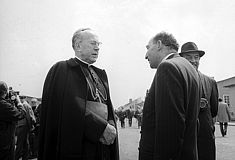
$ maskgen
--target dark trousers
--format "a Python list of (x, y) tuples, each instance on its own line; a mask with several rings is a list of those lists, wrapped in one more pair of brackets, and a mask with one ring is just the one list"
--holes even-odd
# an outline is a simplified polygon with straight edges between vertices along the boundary
[(120, 120), (121, 124), (121, 128), (125, 128), (125, 120), (123, 119)]
[(30, 151), (30, 157), (32, 158), (36, 158), (38, 155), (38, 148), (39, 140), (39, 136), (37, 132), (30, 132), (29, 137)]
[(129, 122), (129, 127), (133, 126), (132, 125), (132, 117), (130, 118), (128, 118)]
[(17, 141), (16, 145), (15, 158), (16, 160), (20, 159), (21, 156), (22, 158), (22, 160), (28, 160), (29, 154), (29, 139), (28, 141), (29, 134), (29, 130), (27, 126), (25, 125), (18, 127), (17, 130)]
[(141, 126), (142, 121), (142, 117), (138, 117), (137, 119), (138, 123), (138, 128), (142, 127)]
[(14, 153), (15, 145), (14, 138), (12, 138), (12, 140), (11, 144), (8, 145), (8, 146), (1, 148), (0, 149), (0, 160), (14, 160), (15, 158)]
[(227, 134), (227, 129), (228, 123), (226, 122), (222, 123), (224, 122), (219, 122), (220, 126), (220, 130), (223, 137)]
[(208, 138), (208, 139), (205, 137), (201, 137), (200, 139), (199, 137), (197, 142), (198, 148), (198, 159), (201, 160), (216, 160), (216, 150), (215, 139)]

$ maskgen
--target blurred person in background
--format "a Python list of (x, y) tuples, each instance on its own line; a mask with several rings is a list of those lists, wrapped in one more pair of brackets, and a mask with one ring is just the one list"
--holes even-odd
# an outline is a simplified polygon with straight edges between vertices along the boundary
[(228, 103), (223, 102), (222, 98), (219, 98), (218, 112), (217, 117), (217, 121), (219, 122), (220, 126), (220, 130), (223, 137), (227, 134), (227, 131), (228, 123), (231, 119), (230, 113), (229, 112), (229, 108), (227, 104)]
[(117, 111), (117, 115), (121, 124), (121, 128), (125, 128), (125, 119), (127, 116), (126, 115), (126, 111), (123, 110), (123, 107), (119, 108), (119, 110)]
[(32, 98), (31, 100), (31, 104), (32, 108), (35, 118), (35, 123), (33, 123), (34, 127), (33, 125), (33, 130), (31, 130), (29, 136), (30, 152), (30, 158), (36, 158), (38, 155), (39, 135), (39, 129), (40, 123), (39, 118), (40, 120), (39, 115), (39, 108), (40, 108), (38, 104), (39, 103), (37, 99), (36, 98)]
[(23, 106), (26, 112), (26, 117), (18, 121), (17, 126), (16, 133), (17, 139), (16, 144), (15, 159), (18, 160), (21, 158), (23, 159), (21, 160), (28, 160), (28, 159), (30, 155), (29, 135), (32, 130), (33, 130), (34, 126), (33, 126), (36, 121), (33, 110), (32, 109), (28, 102), (23, 98), (22, 99)]
[(36, 98), (32, 98), (31, 101), (31, 106), (34, 113), (35, 113), (36, 109), (38, 105), (38, 100)]
[(135, 112), (134, 116), (137, 120), (138, 124), (138, 130), (141, 126), (142, 118), (142, 114), (143, 114), (142, 110), (140, 106), (137, 106), (137, 108)]
[(130, 127), (132, 127), (132, 121), (134, 114), (134, 110), (130, 108), (129, 107), (126, 111), (126, 115), (128, 119), (129, 128)]
[(8, 88), (6, 83), (2, 81), (0, 81), (0, 160), (14, 160), (15, 158), (14, 152), (15, 148), (15, 137), (16, 125), (17, 121), (23, 119), (25, 116), (25, 111), (19, 97), (19, 95), (15, 94), (14, 91), (10, 94), (15, 97), (9, 97)]

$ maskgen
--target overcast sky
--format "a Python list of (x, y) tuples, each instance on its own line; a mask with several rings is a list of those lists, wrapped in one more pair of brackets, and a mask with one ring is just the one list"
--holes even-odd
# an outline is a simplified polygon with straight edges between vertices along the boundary
[(22, 94), (32, 96), (41, 97), (43, 84), (47, 73), (51, 66), (58, 61), (68, 59), (75, 56), (71, 46), (71, 39), (74, 32), (78, 29), (84, 27), (89, 27), (95, 30), (103, 44), (100, 46), (100, 55), (98, 60), (95, 64), (97, 67), (104, 68), (108, 74), (112, 100), (115, 108), (127, 103), (130, 98), (144, 97), (146, 91), (150, 86), (156, 70), (150, 68), (148, 62), (144, 58), (146, 51), (145, 47), (151, 37), (159, 32), (164, 31), (172, 33), (178, 41), (180, 46), (187, 41), (191, 41), (195, 42), (200, 50), (204, 50), (206, 53), (202, 58), (200, 62), (199, 70), (205, 74), (214, 77), (216, 81), (226, 79), (235, 76), (235, 0), (0, 0), (0, 80), (4, 81), (15, 90), (19, 90)]

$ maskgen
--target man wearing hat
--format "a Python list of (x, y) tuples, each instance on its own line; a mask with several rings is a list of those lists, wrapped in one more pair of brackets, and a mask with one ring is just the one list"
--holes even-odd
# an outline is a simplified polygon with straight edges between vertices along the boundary
[(217, 114), (218, 108), (218, 92), (217, 85), (216, 81), (212, 78), (205, 75), (198, 71), (199, 64), (200, 58), (206, 53), (203, 51), (198, 49), (197, 45), (193, 42), (186, 42), (181, 48), (181, 53), (179, 53), (182, 57), (186, 58), (195, 68), (198, 72), (201, 82), (202, 95), (201, 99), (199, 116), (198, 121), (199, 119), (199, 128), (197, 144), (198, 146), (198, 156), (199, 160), (215, 160), (216, 154), (214, 131), (215, 131), (213, 119)]
[[(25, 117), (25, 111), (21, 102), (20, 101), (19, 95), (14, 95), (16, 96), (16, 100), (15, 104), (9, 101), (7, 97), (8, 93), (8, 88), (6, 83), (2, 81), (0, 81), (0, 159), (3, 160), (14, 160), (15, 137), (16, 123), (19, 120)], [(16, 103), (16, 108), (15, 106)]]

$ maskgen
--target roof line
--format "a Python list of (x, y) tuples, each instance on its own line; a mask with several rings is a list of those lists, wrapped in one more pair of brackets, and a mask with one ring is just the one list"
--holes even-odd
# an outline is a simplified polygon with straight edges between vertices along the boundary
[(228, 78), (223, 80), (217, 81), (217, 83), (225, 81), (231, 79), (235, 78), (235, 76)]

